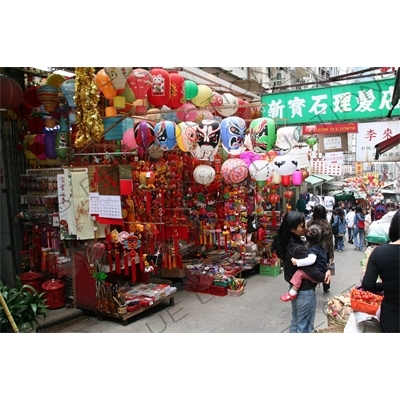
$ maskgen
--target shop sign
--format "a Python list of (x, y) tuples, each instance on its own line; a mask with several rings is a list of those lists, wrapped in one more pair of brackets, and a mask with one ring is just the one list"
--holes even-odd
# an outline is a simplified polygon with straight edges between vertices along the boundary
[(329, 166), (334, 165), (343, 165), (344, 159), (343, 152), (327, 152), (325, 155), (326, 164)]
[(355, 172), (357, 176), (361, 176), (363, 173), (363, 163), (361, 162), (355, 162)]
[(342, 164), (336, 163), (332, 164), (328, 164), (325, 156), (321, 158), (312, 158), (310, 162), (310, 170), (311, 174), (321, 174), (335, 176), (341, 176), (342, 174)]
[[(391, 102), (394, 88), (395, 78), (333, 86), (271, 94), (262, 96), (262, 116), (275, 119), (277, 125), (294, 124), (302, 125), (307, 124), (321, 124), (325, 122), (346, 121), (359, 121), (365, 119), (379, 119), (386, 118), (389, 111), (392, 107)], [(392, 111), (392, 117), (400, 116), (400, 102)]]
[[(360, 162), (370, 162), (375, 161), (376, 145), (383, 141), (400, 133), (400, 120), (393, 121), (389, 121), (361, 123), (359, 125), (359, 132), (356, 138), (356, 160)], [(379, 162), (400, 161), (400, 145), (398, 145), (379, 156)]]
[(338, 123), (334, 124), (330, 123), (320, 124), (315, 125), (311, 128), (310, 126), (302, 126), (303, 135), (309, 135), (312, 129), (313, 134), (321, 134), (344, 133), (358, 133), (358, 123)]

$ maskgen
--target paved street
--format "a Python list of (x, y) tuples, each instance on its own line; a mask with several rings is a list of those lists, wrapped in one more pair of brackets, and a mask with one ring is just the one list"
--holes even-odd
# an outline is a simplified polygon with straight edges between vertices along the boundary
[[(69, 333), (73, 332), (92, 333), (281, 333), (288, 332), (291, 314), (291, 304), (280, 301), (279, 296), (287, 291), (288, 286), (283, 278), (283, 274), (276, 277), (268, 277), (250, 273), (246, 277), (248, 282), (243, 295), (239, 297), (226, 296), (222, 297), (178, 290), (175, 297), (175, 304), (172, 308), (167, 301), (134, 317), (128, 321), (127, 326), (123, 326), (120, 321), (106, 318), (100, 322), (95, 315), (85, 315), (67, 323), (43, 330), (44, 333)], [(330, 292), (324, 293), (321, 286), (317, 288), (317, 299), (318, 303), (315, 324), (315, 328), (327, 327), (327, 318), (323, 311), (325, 303), (334, 295), (346, 292), (351, 288), (359, 284), (362, 277), (362, 269), (360, 262), (364, 256), (364, 252), (355, 250), (353, 245), (346, 243), (345, 249), (342, 253), (335, 251), (336, 274), (332, 280)]]

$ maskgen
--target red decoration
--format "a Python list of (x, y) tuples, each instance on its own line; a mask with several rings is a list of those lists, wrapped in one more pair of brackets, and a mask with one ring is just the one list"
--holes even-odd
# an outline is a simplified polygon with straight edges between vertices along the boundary
[(150, 89), (147, 94), (148, 102), (155, 107), (161, 107), (165, 105), (169, 102), (171, 93), (171, 89), (170, 78), (169, 73), (165, 70), (161, 68), (153, 68), (150, 72), (152, 79), (152, 85)]
[(235, 114), (235, 115), (240, 116), (245, 112), (246, 108), (247, 107), (242, 107), (249, 103), (239, 98), (238, 99), (238, 103), (239, 107)]
[(281, 176), (281, 182), (284, 186), (288, 186), (290, 185), (291, 177), (290, 175), (283, 175), (285, 176)]
[(303, 181), (308, 177), (309, 177), (309, 174), (307, 170), (303, 169), (302, 168), (301, 173), (302, 171)]
[(37, 94), (38, 87), (36, 86), (30, 86), (28, 89), (27, 88), (23, 94), (23, 97), (26, 102), (33, 107), (38, 107), (41, 105), (41, 101), (38, 99)]
[(284, 193), (284, 197), (289, 200), (290, 199), (294, 196), (294, 192), (291, 190), (286, 190)]
[(11, 110), (16, 108), (22, 103), (23, 99), (23, 91), (21, 87), (18, 82), (13, 79), (9, 78), (5, 76), (0, 76), (0, 108), (8, 109)]
[[(136, 100), (144, 100), (148, 92), (152, 86), (152, 78), (150, 72), (140, 68), (136, 68), (138, 69), (134, 69), (127, 79), (128, 84), (135, 96)], [(136, 105), (136, 113), (140, 114), (144, 114), (147, 109), (146, 105)]]
[(166, 105), (168, 107), (172, 109), (177, 109), (181, 107), (185, 103), (184, 88), (184, 78), (180, 74), (175, 71), (173, 71), (169, 74), (170, 78), (170, 98)]

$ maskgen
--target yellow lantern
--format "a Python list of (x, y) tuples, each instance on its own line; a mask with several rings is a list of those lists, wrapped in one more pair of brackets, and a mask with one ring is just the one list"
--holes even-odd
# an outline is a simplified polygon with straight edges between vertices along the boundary
[(191, 102), (198, 107), (205, 107), (209, 105), (213, 98), (213, 94), (212, 89), (205, 85), (200, 84), (199, 86), (198, 84), (198, 93), (195, 97), (191, 99)]

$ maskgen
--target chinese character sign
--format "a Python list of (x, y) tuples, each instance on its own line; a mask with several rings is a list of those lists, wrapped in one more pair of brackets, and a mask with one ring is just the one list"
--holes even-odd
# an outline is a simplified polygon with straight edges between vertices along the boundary
[[(263, 110), (263, 117), (273, 118), (278, 125), (287, 124), (318, 124), (326, 122), (345, 121), (356, 121), (364, 119), (386, 118), (391, 107), (391, 103), (394, 87), (395, 79), (385, 79), (381, 80), (344, 85), (333, 86), (315, 89), (311, 89), (266, 95), (262, 96)], [(392, 117), (400, 116), (400, 102), (393, 111)]]
[[(395, 121), (359, 123), (359, 131), (356, 137), (356, 160), (360, 162), (371, 162), (375, 160), (375, 151), (376, 153), (375, 145), (400, 133), (400, 121)], [(379, 161), (385, 162), (386, 161), (400, 161), (400, 144), (379, 156)]]

